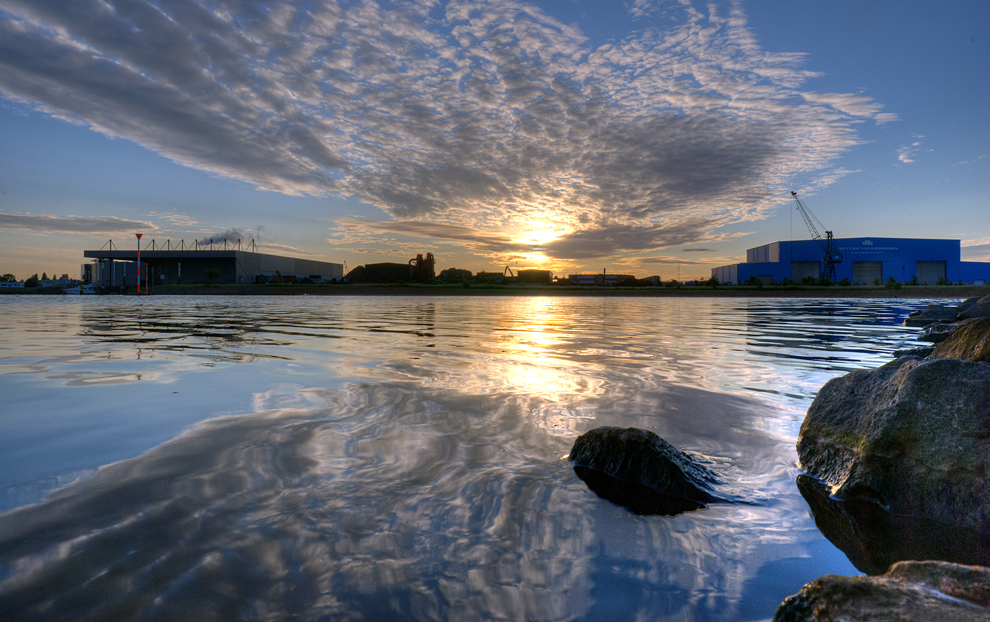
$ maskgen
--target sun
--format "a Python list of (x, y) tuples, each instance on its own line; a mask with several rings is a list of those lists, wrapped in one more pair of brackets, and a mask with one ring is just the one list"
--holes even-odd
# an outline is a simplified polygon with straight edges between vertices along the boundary
[(551, 262), (551, 258), (542, 253), (538, 252), (527, 252), (522, 254), (522, 258), (527, 262), (531, 264), (543, 264)]
[(550, 243), (558, 239), (570, 231), (565, 225), (544, 221), (532, 221), (525, 226), (522, 232), (515, 237), (516, 242), (530, 246), (539, 247)]

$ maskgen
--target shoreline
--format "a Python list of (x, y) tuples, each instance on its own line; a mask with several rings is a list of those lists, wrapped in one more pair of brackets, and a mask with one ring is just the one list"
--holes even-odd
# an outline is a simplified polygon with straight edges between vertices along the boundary
[(827, 298), (962, 299), (990, 294), (989, 286), (905, 286), (900, 289), (888, 289), (884, 287), (844, 287), (838, 286), (822, 287), (764, 288), (735, 286), (714, 288), (698, 286), (676, 288), (656, 287), (630, 288), (548, 286), (544, 287), (432, 285), (411, 285), (259, 285), (173, 286), (152, 292), (152, 296), (214, 295), (333, 296), (520, 296), (575, 297), (730, 297), (753, 298)]
[[(473, 296), (616, 297), (653, 298), (660, 297), (794, 298), (849, 299), (879, 298), (888, 299), (965, 299), (990, 294), (990, 286), (983, 285), (914, 286), (904, 285), (897, 290), (881, 286), (827, 287), (805, 286), (773, 287), (728, 286), (684, 286), (679, 288), (659, 287), (534, 286), (474, 285), (467, 287), (458, 285), (384, 284), (250, 285), (179, 285), (163, 286), (141, 296), (379, 296), (412, 297)], [(9, 290), (0, 290), (0, 295), (77, 295), (49, 290)], [(122, 295), (137, 296), (133, 290)]]

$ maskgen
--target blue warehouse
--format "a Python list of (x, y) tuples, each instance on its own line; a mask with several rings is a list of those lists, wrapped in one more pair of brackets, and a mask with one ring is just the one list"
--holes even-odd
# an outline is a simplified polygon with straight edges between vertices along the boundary
[[(843, 260), (834, 264), (837, 282), (847, 279), (855, 284), (873, 284), (886, 282), (890, 277), (899, 282), (910, 282), (915, 276), (920, 284), (934, 285), (945, 281), (982, 284), (990, 281), (990, 263), (961, 261), (961, 244), (959, 240), (860, 237), (833, 239)], [(728, 285), (742, 283), (753, 277), (764, 283), (782, 282), (786, 279), (798, 282), (808, 276), (818, 279), (823, 269), (823, 249), (815, 239), (775, 242), (747, 250), (746, 262), (713, 268), (712, 275)]]

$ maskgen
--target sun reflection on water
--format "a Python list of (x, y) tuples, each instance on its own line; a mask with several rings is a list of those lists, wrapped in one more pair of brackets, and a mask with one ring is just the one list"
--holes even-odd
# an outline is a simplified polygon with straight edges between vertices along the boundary
[[(192, 612), (202, 618), (256, 617), (271, 611), (306, 618), (517, 619), (533, 620), (635, 618), (719, 621), (768, 618), (779, 601), (822, 573), (855, 571), (822, 537), (794, 485), (796, 419), (826, 379), (875, 363), (911, 338), (913, 331), (893, 326), (911, 307), (885, 301), (827, 305), (817, 301), (756, 301), (709, 299), (577, 299), (546, 296), (513, 298), (117, 299), (49, 302), (44, 309), (51, 329), (17, 352), (15, 333), (30, 314), (8, 305), (9, 328), (0, 327), (0, 381), (7, 409), (0, 446), (0, 491), (34, 503), (51, 483), (92, 476), (39, 505), (0, 515), (0, 598), (0, 605), (66, 619), (110, 605), (164, 617)], [(657, 520), (637, 516), (591, 493), (563, 459), (577, 434), (599, 425), (639, 426), (707, 459), (723, 480), (721, 491), (748, 501)]]

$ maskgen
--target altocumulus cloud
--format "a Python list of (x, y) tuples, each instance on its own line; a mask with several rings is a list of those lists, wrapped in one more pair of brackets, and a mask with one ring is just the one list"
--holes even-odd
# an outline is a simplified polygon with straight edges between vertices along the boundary
[(859, 142), (853, 128), (866, 118), (881, 123), (895, 118), (864, 95), (805, 92), (801, 86), (815, 75), (802, 69), (801, 54), (769, 54), (752, 38), (740, 5), (713, 3), (700, 12), (688, 0), (663, 5), (664, 26), (650, 20), (662, 4), (638, 0), (629, 7), (635, 28), (622, 40), (595, 46), (577, 27), (560, 22), (536, 5), (512, 0), (317, 1), (265, 3), (231, 0), (0, 0), (0, 92), (111, 136), (127, 138), (182, 164), (284, 193), (353, 195), (384, 210), (411, 235), (437, 233), (437, 224), (459, 227), (443, 235), (493, 254), (536, 249), (557, 260), (645, 252), (674, 245), (718, 240), (717, 227), (762, 217), (794, 178), (826, 179), (837, 156)]

